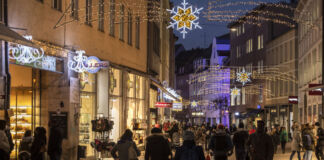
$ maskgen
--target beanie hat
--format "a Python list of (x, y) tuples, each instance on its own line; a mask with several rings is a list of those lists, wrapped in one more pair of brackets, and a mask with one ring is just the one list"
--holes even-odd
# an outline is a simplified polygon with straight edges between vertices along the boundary
[(185, 131), (183, 137), (183, 139), (184, 141), (189, 140), (194, 140), (194, 136), (195, 137), (193, 132), (189, 131)]

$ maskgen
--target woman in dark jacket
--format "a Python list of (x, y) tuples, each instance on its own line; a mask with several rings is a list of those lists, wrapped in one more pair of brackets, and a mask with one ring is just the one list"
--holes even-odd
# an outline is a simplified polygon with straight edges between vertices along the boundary
[[(131, 130), (127, 129), (118, 142), (111, 151), (111, 154), (114, 159), (125, 160), (138, 160), (138, 158), (136, 157), (140, 156), (140, 152), (137, 147), (135, 143), (132, 139), (133, 139), (133, 134)], [(118, 155), (116, 153), (117, 151)]]
[(204, 151), (203, 153), (203, 148), (200, 146), (196, 146), (196, 144), (194, 140), (195, 138), (194, 133), (190, 131), (186, 131), (184, 134), (183, 138), (184, 140), (183, 145), (177, 149), (175, 154), (175, 158), (174, 160), (190, 159), (201, 160), (205, 160)]
[(46, 129), (42, 127), (37, 127), (35, 130), (34, 135), (34, 139), (31, 148), (31, 159), (34, 160), (44, 160), (44, 156), (46, 151)]

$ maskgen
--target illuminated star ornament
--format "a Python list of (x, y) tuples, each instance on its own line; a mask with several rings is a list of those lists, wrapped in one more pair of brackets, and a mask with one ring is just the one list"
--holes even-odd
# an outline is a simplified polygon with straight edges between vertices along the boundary
[(251, 73), (245, 71), (244, 67), (242, 72), (238, 72), (237, 75), (237, 80), (236, 78), (237, 81), (242, 83), (244, 87), (244, 85), (248, 82), (251, 82), (250, 75), (251, 77)]
[(191, 104), (192, 107), (197, 107), (198, 105), (196, 101), (192, 101)]
[(231, 89), (231, 95), (234, 96), (239, 96), (240, 94), (240, 89), (236, 88), (238, 87), (233, 87), (235, 88)]
[(197, 21), (199, 18), (198, 16), (203, 8), (202, 7), (198, 9), (199, 8), (194, 8), (194, 11), (191, 5), (190, 7), (186, 1), (187, 0), (183, 0), (183, 2), (181, 3), (183, 7), (177, 6), (177, 10), (174, 8), (171, 10), (168, 9), (166, 10), (172, 14), (170, 25), (166, 28), (175, 28), (182, 33), (183, 37), (184, 40), (185, 38), (186, 33), (188, 33), (187, 30), (192, 30), (194, 25), (194, 29), (198, 28), (201, 29), (203, 29), (202, 28)]

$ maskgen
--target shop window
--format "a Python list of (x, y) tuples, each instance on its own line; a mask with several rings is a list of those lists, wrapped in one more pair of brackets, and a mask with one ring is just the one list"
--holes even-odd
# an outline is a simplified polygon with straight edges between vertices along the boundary
[(135, 88), (135, 83), (134, 85), (135, 81), (135, 76), (134, 74), (130, 74), (128, 73), (126, 77), (127, 94), (127, 97), (132, 98), (134, 98), (135, 94), (134, 90)]

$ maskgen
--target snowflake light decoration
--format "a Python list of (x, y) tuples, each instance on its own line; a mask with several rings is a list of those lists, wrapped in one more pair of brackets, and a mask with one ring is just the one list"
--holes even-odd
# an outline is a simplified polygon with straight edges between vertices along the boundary
[(234, 96), (239, 96), (240, 95), (240, 91), (242, 91), (236, 87), (235, 86), (232, 90), (231, 88), (231, 95)]
[(237, 81), (242, 83), (244, 87), (244, 85), (248, 82), (251, 82), (250, 75), (251, 77), (251, 73), (245, 71), (244, 67), (242, 71), (243, 72), (237, 72), (237, 80), (236, 78)]
[(177, 10), (176, 11), (175, 7), (171, 10), (167, 9), (167, 11), (171, 13), (173, 16), (171, 17), (172, 21), (168, 27), (166, 28), (175, 28), (182, 33), (183, 37), (184, 40), (185, 38), (186, 33), (188, 33), (187, 30), (192, 30), (192, 29), (194, 25), (194, 29), (198, 28), (201, 29), (203, 29), (202, 28), (197, 21), (199, 18), (198, 16), (203, 8), (204, 7), (198, 8), (194, 8), (194, 11), (192, 6), (187, 7), (188, 3), (187, 4), (186, 0), (182, 0), (184, 1), (181, 3), (183, 7), (177, 6)]

